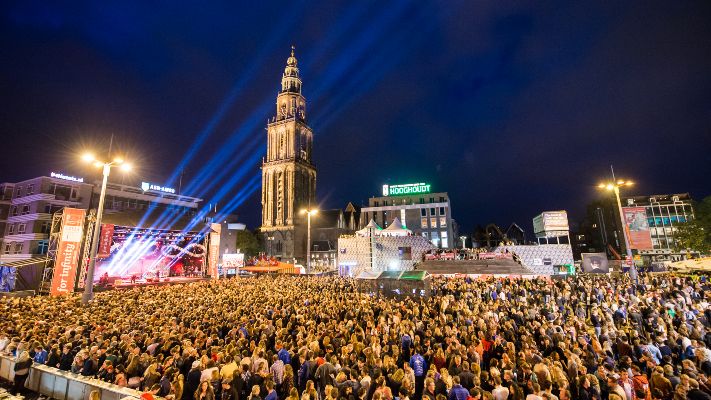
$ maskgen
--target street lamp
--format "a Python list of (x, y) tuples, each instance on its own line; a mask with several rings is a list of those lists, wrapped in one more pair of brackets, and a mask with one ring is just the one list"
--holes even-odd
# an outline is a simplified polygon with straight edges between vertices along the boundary
[(318, 209), (302, 209), (299, 213), (307, 215), (307, 256), (306, 254), (307, 260), (307, 264), (306, 273), (310, 275), (311, 269), (311, 259), (310, 255), (311, 251), (311, 216), (318, 213)]
[(86, 153), (81, 157), (84, 162), (91, 163), (96, 167), (103, 167), (103, 178), (96, 218), (91, 245), (90, 260), (89, 266), (87, 272), (84, 292), (82, 298), (82, 304), (86, 305), (93, 297), (93, 290), (96, 256), (98, 249), (98, 242), (104, 205), (108, 177), (110, 173), (111, 167), (118, 167), (125, 172), (131, 170), (131, 165), (120, 158), (114, 158), (112, 162), (107, 162), (96, 159), (92, 153)]
[(633, 185), (633, 182), (629, 181), (621, 180), (614, 181), (605, 183), (600, 183), (597, 188), (604, 189), (609, 191), (613, 191), (615, 195), (622, 228), (626, 251), (627, 256), (630, 261), (632, 258), (632, 253), (629, 240), (623, 213), (621, 204), (620, 195), (620, 188)]

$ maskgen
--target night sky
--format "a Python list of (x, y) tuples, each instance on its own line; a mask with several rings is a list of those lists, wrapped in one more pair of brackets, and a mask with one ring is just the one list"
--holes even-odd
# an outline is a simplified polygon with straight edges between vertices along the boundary
[(711, 2), (613, 2), (401, 1), (182, 2), (108, 1), (47, 2), (24, 0), (0, 5), (0, 131), (2, 138), (0, 180), (12, 182), (56, 171), (91, 178), (97, 174), (75, 160), (86, 149), (108, 150), (110, 135), (114, 134), (114, 154), (122, 153), (139, 167), (128, 180), (148, 180), (177, 187), (179, 171), (184, 170), (183, 193), (218, 203), (218, 210), (235, 212), (252, 228), (260, 221), (260, 162), (266, 147), (266, 120), (274, 114), (274, 102), (291, 44), (295, 45), (307, 104), (307, 118), (315, 133), (314, 156), (318, 172), (318, 198), (323, 208), (343, 207), (349, 201), (361, 204), (380, 192), (380, 185), (424, 181), (450, 194), (454, 217), (467, 233), (477, 224), (517, 222), (530, 232), (532, 217), (544, 210), (566, 209), (575, 217), (582, 216), (586, 204), (600, 195), (595, 187), (614, 165), (617, 174), (638, 182), (630, 194), (690, 192), (696, 200), (711, 194)]

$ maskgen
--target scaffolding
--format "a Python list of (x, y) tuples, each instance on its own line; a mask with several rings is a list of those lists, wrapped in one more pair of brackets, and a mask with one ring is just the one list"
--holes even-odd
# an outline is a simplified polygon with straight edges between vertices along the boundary
[(42, 281), (39, 288), (39, 294), (44, 294), (46, 295), (50, 293), (56, 257), (59, 243), (61, 240), (61, 234), (64, 208), (52, 214), (52, 221), (47, 252), (43, 274)]
[(86, 218), (86, 225), (82, 256), (80, 262), (80, 274), (77, 284), (77, 288), (84, 289), (86, 276), (90, 263), (91, 251), (91, 243), (93, 236), (93, 230), (95, 229), (96, 221), (96, 211), (91, 208)]

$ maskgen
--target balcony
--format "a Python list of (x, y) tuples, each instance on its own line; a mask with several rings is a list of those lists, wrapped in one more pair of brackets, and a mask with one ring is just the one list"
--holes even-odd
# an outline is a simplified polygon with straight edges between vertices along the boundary
[(36, 221), (34, 220), (51, 221), (51, 214), (43, 213), (30, 213), (28, 214), (20, 215), (20, 214), (13, 216), (8, 216), (7, 222), (10, 223), (23, 222)]
[(45, 240), (49, 238), (49, 234), (39, 233), (26, 233), (20, 234), (14, 233), (16, 234), (6, 235), (3, 239), (4, 243), (11, 242), (21, 242), (39, 240)]

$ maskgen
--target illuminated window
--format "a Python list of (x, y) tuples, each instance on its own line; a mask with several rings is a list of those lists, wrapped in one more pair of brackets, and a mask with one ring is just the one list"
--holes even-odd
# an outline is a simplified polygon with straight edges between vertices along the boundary
[(423, 228), (427, 228), (428, 224), (427, 225), (428, 219), (429, 218), (423, 217), (421, 219), (421, 227)]
[(432, 227), (436, 227), (437, 225), (437, 217), (430, 217), (430, 226)]
[(446, 217), (447, 216), (440, 216), (439, 219), (440, 227), (445, 227), (447, 226)]

